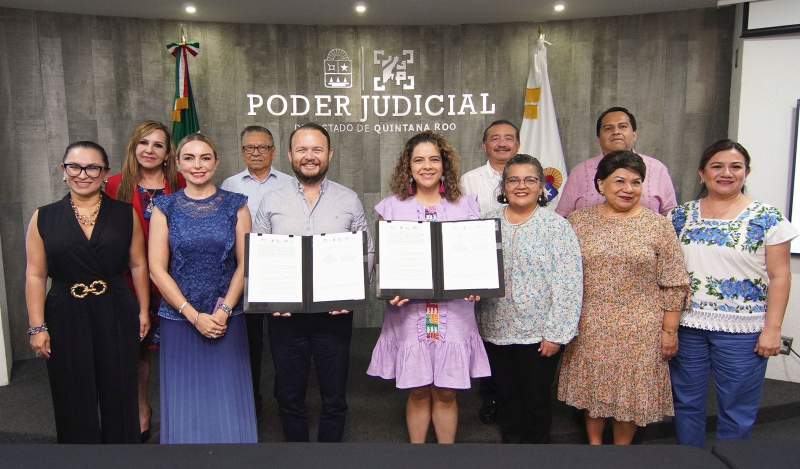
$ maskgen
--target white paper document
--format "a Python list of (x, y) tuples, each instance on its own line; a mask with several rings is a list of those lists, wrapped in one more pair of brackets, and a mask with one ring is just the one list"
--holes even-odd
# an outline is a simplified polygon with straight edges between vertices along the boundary
[(389, 222), (380, 220), (378, 237), (379, 245), (379, 254), (378, 275), (379, 289), (434, 289), (431, 246), (431, 228), (429, 223), (395, 221)]
[(347, 232), (321, 235), (315, 235), (312, 239), (313, 261), (313, 302), (352, 300), (361, 300), (366, 299), (364, 271), (363, 232), (351, 233)]
[(477, 220), (473, 221), (441, 224), (442, 234), (443, 286), (444, 290), (499, 289), (499, 280), (495, 220)]
[(247, 286), (247, 301), (251, 303), (303, 303), (302, 259), (302, 236), (264, 234), (258, 235), (249, 233), (248, 273)]

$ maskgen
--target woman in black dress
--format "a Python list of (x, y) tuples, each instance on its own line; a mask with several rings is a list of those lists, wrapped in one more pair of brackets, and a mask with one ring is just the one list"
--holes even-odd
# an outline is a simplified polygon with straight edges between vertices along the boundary
[[(148, 304), (149, 284), (142, 231), (138, 219), (130, 204), (116, 201), (102, 193), (101, 187), (109, 168), (108, 158), (104, 149), (96, 143), (83, 141), (67, 146), (62, 163), (69, 194), (59, 201), (40, 208), (32, 215), (27, 234), (26, 300), (28, 309), (30, 343), (37, 356), (46, 357), (55, 415), (58, 443), (136, 443), (140, 439), (137, 397), (137, 369), (138, 343), (149, 330)], [(138, 304), (122, 275), (130, 268), (138, 298)], [(53, 280), (50, 290), (46, 292), (47, 276)]]

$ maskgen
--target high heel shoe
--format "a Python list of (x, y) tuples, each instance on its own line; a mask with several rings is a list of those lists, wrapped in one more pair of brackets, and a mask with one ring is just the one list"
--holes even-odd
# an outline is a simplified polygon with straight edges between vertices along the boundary
[(151, 433), (150, 429), (148, 429), (140, 433), (140, 439), (141, 443), (146, 443), (150, 440)]

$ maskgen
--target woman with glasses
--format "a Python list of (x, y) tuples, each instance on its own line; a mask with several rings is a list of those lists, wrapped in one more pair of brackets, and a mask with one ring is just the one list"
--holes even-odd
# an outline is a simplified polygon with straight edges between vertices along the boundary
[[(131, 203), (136, 211), (144, 233), (146, 249), (149, 232), (149, 223), (154, 201), (157, 197), (169, 194), (186, 185), (184, 179), (177, 171), (175, 162), (172, 156), (172, 146), (169, 130), (162, 123), (154, 121), (146, 121), (136, 126), (128, 143), (126, 155), (122, 165), (122, 172), (109, 178), (105, 189), (109, 197)], [(150, 294), (151, 333), (142, 341), (139, 360), (139, 417), (142, 443), (150, 438), (150, 422), (152, 411), (149, 401), (150, 351), (157, 349), (158, 317), (156, 313), (160, 303), (160, 297), (157, 289), (151, 283)]]
[(246, 196), (216, 188), (212, 180), (219, 163), (214, 143), (203, 134), (195, 133), (185, 137), (177, 147), (178, 168), (187, 182), (187, 187), (171, 195), (156, 199), (151, 224), (149, 262), (153, 280), (163, 297), (159, 311), (161, 332), (160, 359), (160, 413), (161, 419), (160, 440), (162, 444), (229, 443), (257, 443), (256, 420), (245, 322), (240, 302), (244, 284), (244, 240), (252, 225)]
[[(454, 443), (458, 421), (457, 390), (471, 388), (470, 378), (490, 376), (488, 359), (475, 321), (474, 304), (478, 297), (446, 301), (402, 299), (396, 296), (386, 309), (381, 334), (373, 352), (368, 374), (396, 381), (396, 388), (410, 390), (406, 407), (406, 421), (411, 443), (424, 443), (432, 421), (438, 443)], [(445, 138), (433, 132), (422, 132), (408, 140), (394, 170), (390, 185), (393, 194), (377, 204), (375, 210), (381, 219), (413, 221), (450, 221), (480, 218), (476, 197), (462, 195), (459, 185), (459, 156)]]
[(581, 308), (583, 280), (580, 249), (574, 232), (568, 222), (553, 211), (539, 208), (547, 205), (543, 182), (543, 170), (539, 161), (530, 155), (517, 154), (507, 162), (503, 171), (498, 202), (508, 206), (487, 212), (486, 218), (499, 218), (501, 222), (506, 289), (505, 297), (488, 299), (481, 302), (478, 319), (480, 332), (486, 346), (499, 396), (498, 419), (503, 443), (548, 443), (550, 435), (552, 398), (552, 386), (561, 353), (561, 347), (571, 341), (576, 334)]
[(577, 337), (565, 348), (559, 382), (558, 398), (579, 409), (585, 409), (585, 423), (590, 445), (601, 445), (606, 421), (612, 420), (614, 445), (630, 445), (638, 428), (674, 414), (667, 361), (677, 353), (677, 330), (679, 318), (688, 296), (689, 284), (679, 244), (669, 220), (640, 205), (646, 168), (641, 156), (629, 151), (620, 150), (606, 154), (599, 163), (594, 182), (596, 190), (606, 199), (603, 204), (573, 212), (569, 217), (580, 243), (583, 262), (583, 302)]
[[(29, 224), (26, 241), (27, 262), (25, 295), (28, 311), (30, 344), (37, 356), (46, 358), (56, 422), (58, 443), (139, 443), (140, 437), (137, 398), (137, 359), (139, 343), (149, 331), (149, 283), (143, 236), (139, 219), (130, 204), (116, 201), (104, 195), (101, 189), (109, 164), (105, 150), (95, 142), (81, 141), (68, 145), (63, 158), (63, 175), (70, 192), (63, 199), (35, 211)], [(123, 278), (129, 270), (136, 292), (136, 299)], [(46, 293), (47, 277), (52, 278), (51, 289)]]

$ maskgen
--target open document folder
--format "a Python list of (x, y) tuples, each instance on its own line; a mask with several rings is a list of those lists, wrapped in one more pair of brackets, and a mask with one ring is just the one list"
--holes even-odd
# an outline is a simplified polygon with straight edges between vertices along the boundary
[(391, 298), (395, 296), (412, 299), (442, 299), (463, 298), (473, 294), (483, 297), (500, 297), (505, 296), (502, 245), (499, 219), (444, 222), (378, 221), (377, 226), (377, 249), (378, 298)]
[(307, 236), (261, 234), (251, 233), (247, 235), (245, 254), (246, 258), (244, 304), (245, 311), (249, 313), (261, 313), (284, 312), (306, 313), (359, 308), (365, 304), (368, 285), (366, 232), (333, 233)]

